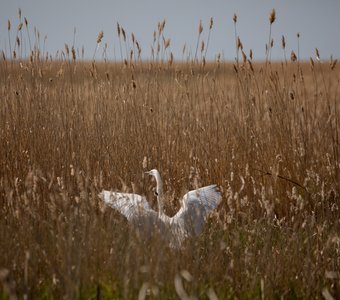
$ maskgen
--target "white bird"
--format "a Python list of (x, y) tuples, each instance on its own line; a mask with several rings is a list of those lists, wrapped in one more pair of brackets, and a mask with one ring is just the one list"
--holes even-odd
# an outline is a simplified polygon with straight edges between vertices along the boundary
[(135, 226), (140, 234), (150, 238), (157, 232), (160, 233), (160, 236), (166, 239), (170, 246), (178, 248), (187, 237), (191, 236), (198, 235), (202, 232), (207, 214), (218, 206), (221, 201), (221, 195), (216, 185), (211, 185), (190, 191), (183, 196), (181, 207), (178, 212), (172, 217), (165, 215), (163, 208), (163, 184), (158, 170), (154, 169), (145, 173), (154, 176), (156, 180), (156, 192), (158, 208), (158, 213), (151, 208), (145, 197), (137, 194), (129, 193), (122, 193), (103, 190), (99, 195), (106, 204), (115, 209), (127, 218), (127, 220)]

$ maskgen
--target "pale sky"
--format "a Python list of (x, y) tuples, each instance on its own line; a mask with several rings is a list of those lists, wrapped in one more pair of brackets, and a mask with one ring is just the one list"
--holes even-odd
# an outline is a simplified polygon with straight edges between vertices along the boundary
[[(234, 13), (238, 15), (237, 30), (247, 54), (252, 48), (255, 59), (263, 59), (265, 55), (265, 45), (268, 41), (269, 29), (268, 17), (271, 10), (275, 8), (277, 18), (272, 28), (272, 37), (274, 38), (273, 59), (283, 59), (283, 53), (281, 47), (281, 36), (285, 35), (286, 40), (287, 56), (293, 49), (297, 54), (297, 39), (296, 34), (300, 32), (300, 59), (308, 59), (315, 56), (315, 48), (318, 47), (322, 59), (328, 59), (332, 53), (334, 58), (340, 58), (340, 0), (272, 0), (221, 0), (167, 0), (96, 0), (0, 0), (0, 49), (9, 51), (7, 31), (7, 20), (11, 19), (12, 27), (11, 43), (13, 48), (18, 22), (18, 8), (22, 9), (22, 16), (27, 18), (31, 29), (31, 39), (33, 39), (33, 30), (34, 26), (40, 31), (41, 41), (47, 34), (46, 48), (51, 54), (55, 54), (58, 50), (64, 50), (64, 44), (73, 45), (74, 28), (76, 28), (75, 47), (80, 49), (84, 45), (86, 58), (92, 58), (96, 44), (98, 32), (104, 30), (103, 42), (95, 57), (100, 60), (103, 44), (108, 43), (107, 55), (111, 59), (120, 58), (120, 53), (116, 28), (117, 21), (123, 26), (130, 39), (132, 31), (142, 47), (142, 58), (151, 58), (151, 52), (150, 48), (153, 40), (153, 32), (157, 27), (158, 22), (166, 19), (164, 36), (171, 39), (170, 48), (174, 55), (175, 59), (181, 59), (184, 44), (195, 53), (199, 23), (201, 19), (204, 28), (202, 36), (206, 42), (210, 17), (214, 18), (214, 25), (207, 54), (208, 59), (213, 59), (219, 52), (227, 60), (235, 60), (235, 50), (234, 27), (232, 19)], [(23, 33), (26, 49), (28, 45), (26, 29)]]

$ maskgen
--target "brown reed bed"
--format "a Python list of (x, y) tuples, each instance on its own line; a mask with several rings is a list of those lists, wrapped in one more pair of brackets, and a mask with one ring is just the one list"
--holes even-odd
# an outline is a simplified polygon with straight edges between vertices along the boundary
[[(168, 39), (163, 58), (160, 51), (159, 60), (142, 61), (134, 60), (118, 63), (80, 62), (71, 46), (62, 60), (44, 60), (36, 53), (29, 59), (2, 60), (0, 71), (0, 270), (0, 297), (59, 298), (185, 298), (191, 295), (200, 298), (304, 298), (339, 297), (340, 244), (339, 73), (334, 62), (313, 61), (306, 63), (296, 59), (275, 63), (270, 61), (270, 53), (265, 63), (257, 63), (239, 47), (242, 59), (235, 64), (218, 61), (209, 63), (195, 55), (196, 61), (181, 63), (165, 59), (170, 43)], [(215, 182), (222, 188), (223, 200), (217, 212), (210, 217), (203, 235), (188, 241), (183, 249), (175, 251), (164, 246), (156, 236), (150, 241), (142, 241), (118, 213), (102, 205), (96, 194), (102, 189), (126, 190), (148, 195), (156, 208), (151, 192), (153, 184), (142, 172), (157, 167), (165, 179), (166, 213), (174, 215), (184, 191)], [(156, 34), (156, 42), (162, 38)]]

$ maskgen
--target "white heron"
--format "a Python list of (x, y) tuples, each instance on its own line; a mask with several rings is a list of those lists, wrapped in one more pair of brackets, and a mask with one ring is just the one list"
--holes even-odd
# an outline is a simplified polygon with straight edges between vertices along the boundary
[(152, 209), (144, 196), (131, 193), (124, 193), (108, 191), (103, 190), (99, 195), (102, 200), (109, 206), (116, 210), (126, 217), (129, 222), (133, 224), (142, 235), (150, 237), (157, 232), (173, 247), (180, 247), (185, 238), (192, 236), (199, 235), (203, 230), (206, 217), (210, 211), (215, 210), (221, 201), (221, 194), (215, 184), (207, 186), (194, 190), (190, 191), (184, 195), (179, 211), (172, 217), (165, 215), (163, 208), (163, 185), (160, 174), (155, 168), (145, 174), (154, 176), (156, 180), (156, 192), (158, 208), (158, 212)]

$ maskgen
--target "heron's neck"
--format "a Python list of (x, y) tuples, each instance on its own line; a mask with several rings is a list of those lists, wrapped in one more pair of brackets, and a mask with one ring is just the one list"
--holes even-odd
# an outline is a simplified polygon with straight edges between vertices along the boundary
[(161, 178), (159, 174), (156, 174), (159, 176), (155, 176), (157, 185), (156, 189), (157, 195), (158, 212), (159, 216), (164, 215), (163, 204), (163, 184)]

